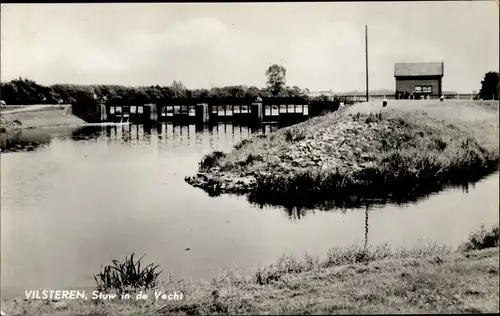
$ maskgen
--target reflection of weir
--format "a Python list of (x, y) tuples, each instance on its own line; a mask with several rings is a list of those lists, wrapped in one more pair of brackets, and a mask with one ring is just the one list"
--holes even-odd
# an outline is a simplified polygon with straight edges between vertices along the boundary
[(102, 130), (101, 128), (101, 133), (106, 136), (106, 139), (111, 140), (116, 140), (120, 139), (125, 141), (145, 139), (151, 135), (152, 128), (150, 125), (134, 124), (128, 124), (124, 125), (104, 126)]

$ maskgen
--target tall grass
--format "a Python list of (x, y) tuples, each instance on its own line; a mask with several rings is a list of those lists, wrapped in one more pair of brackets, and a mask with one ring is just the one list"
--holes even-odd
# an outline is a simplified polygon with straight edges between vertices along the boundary
[(342, 266), (360, 264), (358, 263), (366, 264), (372, 262), (390, 259), (425, 258), (442, 255), (450, 254), (452, 251), (451, 247), (438, 245), (434, 243), (416, 246), (411, 248), (399, 248), (394, 250), (387, 244), (365, 246), (361, 245), (353, 245), (346, 247), (334, 247), (329, 249), (323, 261), (318, 257), (313, 257), (307, 254), (301, 258), (297, 258), (293, 256), (285, 255), (280, 256), (276, 263), (264, 268), (259, 269), (254, 276), (254, 282), (260, 285), (263, 285), (278, 281), (282, 281), (286, 275), (313, 271), (317, 271), (321, 269)]
[(158, 278), (162, 271), (156, 272), (159, 266), (151, 263), (141, 268), (141, 262), (144, 256), (143, 256), (134, 263), (134, 254), (133, 252), (129, 258), (127, 255), (122, 263), (117, 260), (112, 260), (112, 264), (104, 266), (99, 274), (94, 275), (94, 278), (97, 284), (97, 289), (101, 291), (106, 290), (116, 290), (123, 291), (129, 289), (148, 289), (155, 288), (158, 284)]

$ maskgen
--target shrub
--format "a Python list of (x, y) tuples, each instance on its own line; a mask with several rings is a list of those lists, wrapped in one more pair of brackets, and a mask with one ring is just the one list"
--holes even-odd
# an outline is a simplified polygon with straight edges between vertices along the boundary
[(223, 152), (219, 151), (215, 151), (213, 152), (205, 155), (202, 159), (199, 164), (201, 170), (207, 170), (214, 167), (218, 165), (220, 159), (225, 157), (227, 155)]
[(479, 250), (487, 248), (498, 247), (499, 245), (499, 228), (498, 224), (492, 227), (488, 230), (484, 229), (484, 225), (481, 225), (480, 229), (475, 232), (471, 233), (467, 242), (463, 243), (459, 248), (463, 252), (474, 250)]
[(112, 260), (113, 264), (104, 266), (99, 274), (94, 275), (98, 290), (116, 290), (123, 291), (127, 289), (151, 289), (158, 285), (158, 277), (162, 272), (155, 272), (159, 266), (152, 263), (141, 269), (141, 261), (144, 256), (134, 262), (134, 252), (130, 257), (126, 257), (123, 263), (116, 260)]

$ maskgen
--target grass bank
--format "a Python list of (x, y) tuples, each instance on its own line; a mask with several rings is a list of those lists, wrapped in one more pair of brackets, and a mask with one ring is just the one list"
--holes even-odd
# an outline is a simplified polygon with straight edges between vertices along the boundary
[(459, 313), (482, 312), (494, 313), (499, 311), (499, 236), (498, 225), (488, 230), (483, 228), (470, 236), (468, 241), (456, 250), (444, 246), (428, 245), (407, 249), (392, 250), (385, 245), (368, 247), (356, 246), (345, 248), (333, 248), (321, 259), (306, 255), (301, 259), (284, 255), (273, 265), (258, 270), (252, 274), (242, 274), (235, 271), (227, 271), (209, 282), (201, 282), (180, 280), (166, 282), (155, 289), (168, 293), (175, 291), (183, 293), (183, 301), (156, 301), (150, 289), (148, 300), (76, 301), (20, 300), (13, 302), (3, 302), (2, 309), (9, 315), (164, 315), (179, 314), (183, 315), (214, 314), (303, 314), (320, 313), (324, 314), (399, 313)]
[(70, 113), (68, 105), (40, 105), (38, 106), (31, 106), (14, 110), (4, 111), (0, 116), (0, 133), (4, 133), (24, 129), (42, 127), (76, 125), (87, 123), (85, 121)]
[(184, 179), (191, 185), (202, 188), (211, 194), (232, 193), (249, 193), (254, 200), (285, 201), (300, 205), (328, 200), (336, 200), (340, 203), (352, 204), (383, 199), (401, 201), (439, 190), (448, 185), (475, 181), (498, 168), (499, 157), (498, 138), (498, 101), (447, 101), (424, 100), (420, 101), (391, 101), (386, 109), (378, 103), (361, 103), (340, 111), (323, 115), (273, 133), (244, 140), (235, 146), (231, 153), (215, 152), (208, 154), (200, 161), (198, 174)]

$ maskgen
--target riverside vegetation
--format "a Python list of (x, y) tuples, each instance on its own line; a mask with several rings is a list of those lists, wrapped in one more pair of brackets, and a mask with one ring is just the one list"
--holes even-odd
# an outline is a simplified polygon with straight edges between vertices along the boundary
[(498, 101), (445, 101), (427, 100), (423, 101), (393, 101), (386, 109), (372, 103), (356, 104), (351, 107), (323, 115), (273, 133), (250, 138), (236, 144), (230, 153), (215, 151), (202, 158), (197, 175), (184, 179), (191, 185), (202, 188), (211, 194), (216, 195), (224, 193), (249, 194), (249, 198), (260, 203), (291, 204), (311, 207), (331, 199), (337, 204), (348, 206), (376, 201), (391, 201), (400, 202), (438, 191), (447, 185), (462, 184), (476, 180), (498, 169), (499, 156), (498, 141)]
[[(151, 293), (147, 300), (116, 300), (76, 301), (20, 300), (3, 304), (2, 309), (9, 315), (128, 315), (268, 314), (306, 314), (315, 313), (338, 314), (381, 313), (461, 313), (478, 312), (499, 313), (499, 229), (496, 225), (489, 229), (483, 227), (470, 235), (468, 240), (455, 250), (449, 247), (430, 244), (408, 249), (404, 247), (394, 251), (387, 245), (371, 246), (355, 246), (344, 248), (332, 248), (323, 259), (305, 254), (301, 260), (291, 256), (281, 256), (275, 264), (258, 270), (252, 274), (243, 274), (233, 270), (227, 270), (210, 282), (182, 280), (174, 281), (169, 277), (168, 281), (157, 284), (157, 275), (152, 264), (140, 269), (141, 259), (134, 263), (133, 256), (126, 258), (124, 263), (114, 262), (115, 272), (124, 276), (122, 280), (140, 280), (125, 290), (122, 282), (107, 282), (106, 286), (111, 292), (114, 286), (117, 293), (143, 290), (152, 293), (151, 285), (164, 294), (175, 291), (183, 293), (184, 300), (166, 302), (157, 299)], [(102, 273), (110, 275), (109, 280), (113, 279), (111, 270), (104, 267)], [(102, 288), (100, 280), (97, 287)]]

